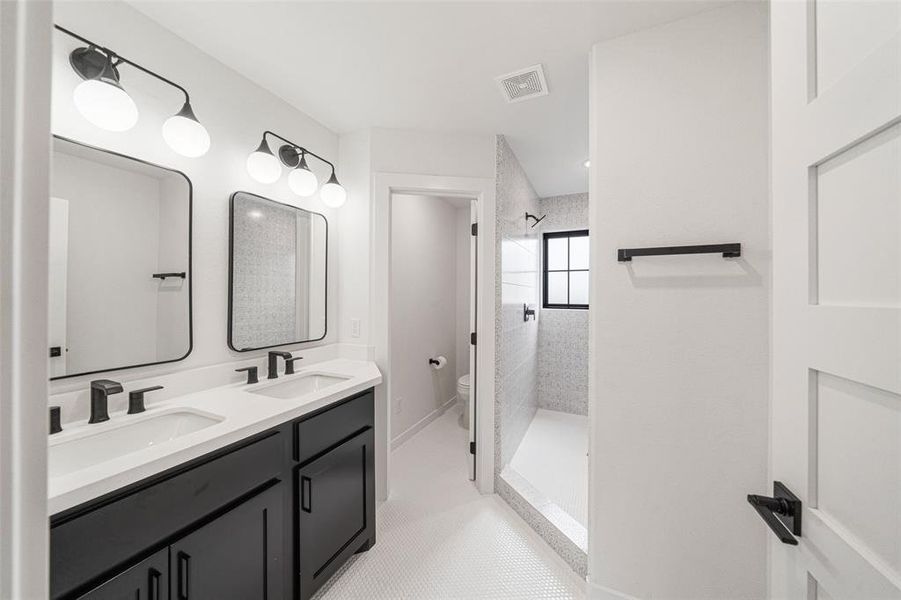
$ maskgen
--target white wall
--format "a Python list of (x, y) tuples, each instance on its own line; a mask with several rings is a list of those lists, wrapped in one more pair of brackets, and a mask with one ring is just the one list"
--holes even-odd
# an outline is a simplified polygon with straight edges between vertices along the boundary
[[(160, 179), (143, 172), (127, 170), (55, 150), (52, 163), (51, 195), (68, 201), (67, 287), (66, 304), (66, 360), (68, 373), (93, 371), (106, 366), (122, 366), (157, 361), (158, 328), (157, 324), (159, 280), (150, 278), (159, 268)], [(160, 334), (176, 338), (181, 348), (172, 358), (184, 355), (188, 346), (187, 329), (177, 333), (166, 327)], [(180, 198), (182, 211), (187, 212), (187, 186), (183, 185)], [(187, 236), (180, 241), (183, 256), (181, 268), (186, 268)]]
[[(456, 247), (457, 209), (441, 198), (424, 196), (396, 194), (391, 198), (391, 275), (390, 298), (392, 386), (390, 431), (394, 440), (442, 407), (456, 395), (457, 291)], [(428, 358), (444, 355), (449, 362), (443, 369), (435, 370), (430, 367)]]
[[(187, 186), (182, 177), (173, 175), (160, 180), (160, 223), (166, 224), (158, 228), (159, 248), (158, 268), (163, 272), (182, 271), (187, 267), (187, 242), (189, 235), (189, 213), (186, 208)], [(170, 278), (165, 280), (157, 280), (157, 322), (167, 331), (177, 335), (159, 335), (157, 341), (157, 356), (171, 358), (183, 356), (188, 351), (188, 339), (184, 332), (189, 331), (190, 311), (188, 299), (188, 286), (185, 279), (177, 278)]]
[[(344, 185), (348, 188), (348, 199), (339, 216), (339, 233), (341, 241), (338, 247), (340, 312), (338, 330), (338, 341), (368, 344), (371, 321), (370, 310), (370, 274), (372, 178), (374, 173), (396, 173), (495, 178), (495, 141), (493, 135), (482, 135), (375, 128), (341, 135), (339, 165)], [(352, 336), (352, 320), (360, 320), (360, 338)]]
[[(605, 588), (640, 598), (763, 598), (766, 594), (765, 540), (770, 533), (746, 502), (745, 494), (768, 489), (767, 470), (769, 234), (768, 229), (768, 35), (766, 5), (746, 3), (714, 11), (593, 46), (591, 60), (591, 208), (592, 257), (590, 410), (591, 414), (590, 579), (597, 598)], [(622, 265), (615, 260), (616, 248), (741, 241), (743, 258), (727, 261), (717, 255), (643, 258)]]
[[(228, 254), (228, 206), (230, 194), (240, 189), (325, 214), (330, 224), (329, 333), (321, 345), (337, 340), (337, 211), (326, 208), (317, 198), (300, 199), (289, 191), (284, 175), (276, 184), (262, 185), (249, 178), (244, 167), (247, 154), (257, 146), (263, 130), (272, 129), (332, 160), (338, 160), (338, 138), (335, 134), (305, 114), (221, 64), (124, 3), (64, 2), (55, 4), (55, 21), (156, 71), (189, 89), (194, 110), (212, 137), (210, 153), (194, 160), (176, 155), (163, 141), (160, 131), (163, 121), (182, 107), (182, 96), (175, 90), (125, 65), (120, 67), (123, 84), (135, 100), (141, 117), (133, 130), (121, 133), (106, 132), (88, 123), (75, 109), (70, 96), (79, 79), (69, 66), (67, 54), (77, 44), (61, 33), (54, 34), (52, 119), (54, 133), (182, 171), (191, 179), (194, 187), (193, 258), (194, 351), (185, 361), (171, 364), (170, 372), (264, 355), (266, 351), (237, 354), (226, 346)], [(84, 378), (53, 383), (56, 390), (84, 386)], [(126, 381), (141, 374), (118, 372), (113, 378)], [(328, 174), (313, 162), (321, 180)], [(352, 197), (355, 191), (350, 180), (345, 180)], [(351, 202), (340, 210), (354, 210)]]

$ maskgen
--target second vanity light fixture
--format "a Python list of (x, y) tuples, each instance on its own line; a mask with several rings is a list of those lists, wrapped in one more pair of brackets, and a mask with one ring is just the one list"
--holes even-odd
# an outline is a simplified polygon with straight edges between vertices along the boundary
[(166, 120), (162, 128), (162, 135), (167, 144), (177, 153), (192, 158), (204, 155), (210, 147), (210, 137), (205, 127), (199, 122), (192, 109), (188, 92), (182, 86), (75, 33), (56, 24), (56, 29), (87, 45), (70, 52), (69, 61), (73, 69), (83, 80), (74, 90), (73, 100), (77, 109), (89, 122), (105, 130), (116, 132), (127, 131), (135, 125), (138, 119), (138, 110), (134, 101), (121, 85), (118, 67), (123, 64), (133, 67), (179, 90), (184, 94), (185, 100), (180, 111)]
[[(288, 176), (288, 184), (291, 190), (300, 197), (308, 197), (314, 194), (318, 188), (321, 201), (328, 207), (337, 208), (345, 204), (347, 193), (337, 179), (333, 163), (309, 150), (289, 140), (270, 131), (265, 131), (258, 147), (247, 157), (246, 168), (251, 177), (260, 183), (269, 184), (278, 180), (282, 172), (282, 163), (291, 170)], [(331, 175), (327, 182), (320, 187), (316, 176), (309, 167), (306, 158), (309, 155), (325, 163), (331, 168)], [(266, 137), (271, 136), (283, 142), (278, 151), (278, 158), (273, 154)]]

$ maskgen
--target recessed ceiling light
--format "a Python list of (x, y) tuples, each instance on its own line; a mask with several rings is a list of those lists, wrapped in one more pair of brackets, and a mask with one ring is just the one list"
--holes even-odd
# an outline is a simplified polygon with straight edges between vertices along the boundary
[(585, 168), (589, 168), (591, 163), (591, 161), (589, 160), (585, 160), (583, 164), (583, 165)]

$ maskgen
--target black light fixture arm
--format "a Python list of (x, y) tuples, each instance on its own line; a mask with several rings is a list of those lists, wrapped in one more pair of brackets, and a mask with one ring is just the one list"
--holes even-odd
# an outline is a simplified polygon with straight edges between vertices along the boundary
[(327, 164), (331, 169), (333, 175), (335, 172), (335, 166), (332, 162), (310, 150), (269, 130), (263, 132), (264, 141), (267, 135), (271, 136), (281, 141), (294, 148), (298, 153), (312, 156)]
[(88, 45), (89, 48), (94, 48), (106, 54), (110, 59), (114, 61), (114, 66), (124, 63), (141, 71), (181, 91), (185, 98), (185, 103), (190, 103), (190, 99), (189, 94), (185, 88), (169, 79), (128, 59), (109, 49), (63, 27), (55, 24), (54, 28), (63, 33)]

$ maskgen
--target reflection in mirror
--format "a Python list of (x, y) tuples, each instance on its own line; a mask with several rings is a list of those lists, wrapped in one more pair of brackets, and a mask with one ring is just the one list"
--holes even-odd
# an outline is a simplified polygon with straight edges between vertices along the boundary
[(139, 160), (56, 137), (53, 142), (50, 209), (49, 368), (52, 379), (109, 370), (180, 360), (189, 355), (192, 343), (191, 324), (191, 183), (184, 174)]
[(323, 339), (326, 333), (327, 221), (323, 215), (243, 192), (236, 192), (231, 199), (231, 236), (229, 345), (233, 350), (242, 351)]

